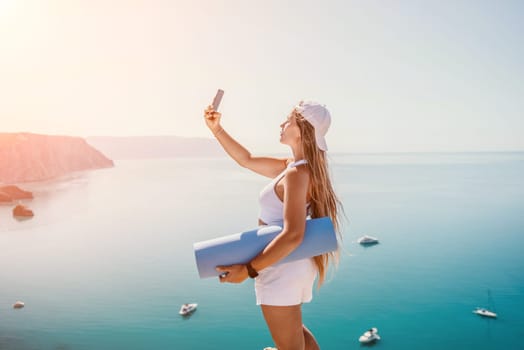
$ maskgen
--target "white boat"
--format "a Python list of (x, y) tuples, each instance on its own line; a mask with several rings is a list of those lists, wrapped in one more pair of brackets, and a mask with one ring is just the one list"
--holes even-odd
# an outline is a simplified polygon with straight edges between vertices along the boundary
[(481, 316), (486, 317), (493, 318), (497, 318), (497, 314), (496, 313), (491, 311), (484, 308), (477, 307), (473, 312), (474, 313)]
[(194, 312), (197, 308), (198, 304), (196, 303), (187, 303), (182, 305), (180, 309), (179, 314), (183, 316), (186, 316)]
[(364, 235), (357, 240), (358, 243), (362, 245), (370, 245), (379, 243), (379, 242), (378, 238), (366, 235)]
[[(497, 314), (493, 311), (489, 310), (485, 308), (478, 307), (472, 312), (480, 316), (490, 318), (497, 318)], [(493, 310), (494, 310), (494, 303), (491, 294), (490, 290), (487, 291), (488, 297), (488, 307)]]
[(380, 336), (378, 334), (378, 329), (374, 327), (365, 332), (364, 334), (359, 337), (359, 342), (362, 343), (369, 343), (374, 342), (378, 340), (380, 340)]

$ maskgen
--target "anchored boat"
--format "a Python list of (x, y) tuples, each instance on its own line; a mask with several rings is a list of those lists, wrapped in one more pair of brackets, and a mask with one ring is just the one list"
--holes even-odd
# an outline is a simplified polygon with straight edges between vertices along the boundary
[(194, 312), (197, 308), (198, 304), (196, 303), (186, 303), (182, 305), (180, 309), (179, 314), (183, 316), (187, 316)]
[(374, 342), (378, 340), (380, 340), (380, 336), (378, 334), (378, 329), (374, 327), (364, 332), (364, 334), (359, 337), (359, 342), (365, 344)]

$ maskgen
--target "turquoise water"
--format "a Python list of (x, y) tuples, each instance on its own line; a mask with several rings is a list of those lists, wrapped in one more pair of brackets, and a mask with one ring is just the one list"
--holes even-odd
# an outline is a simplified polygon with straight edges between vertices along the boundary
[[(257, 193), (267, 181), (225, 159), (176, 159), (116, 161), (116, 167), (75, 175), (59, 181), (25, 185), (37, 195), (29, 204), (37, 215), (29, 221), (17, 222), (10, 215), (11, 206), (0, 206), (0, 349), (260, 349), (273, 344), (259, 309), (255, 306), (252, 280), (240, 285), (222, 285), (213, 279), (199, 280), (194, 264), (192, 242), (253, 228), (257, 220)], [(448, 154), (365, 154), (333, 155), (331, 165), (337, 190), (343, 201), (348, 219), (344, 231), (344, 250), (338, 270), (316, 294), (312, 303), (304, 306), (304, 321), (315, 334), (322, 349), (359, 349), (358, 336), (372, 326), (377, 327), (383, 339), (373, 347), (385, 349), (523, 349), (524, 321), (524, 153), (452, 153)], [(471, 312), (476, 306), (494, 307), (500, 317), (496, 320), (482, 319)], [(189, 318), (180, 318), (177, 311), (183, 302), (199, 302), (199, 309)], [(366, 249), (354, 243), (363, 233), (380, 237), (380, 244)], [(23, 300), (27, 307), (16, 311), (10, 307), (17, 300)]]

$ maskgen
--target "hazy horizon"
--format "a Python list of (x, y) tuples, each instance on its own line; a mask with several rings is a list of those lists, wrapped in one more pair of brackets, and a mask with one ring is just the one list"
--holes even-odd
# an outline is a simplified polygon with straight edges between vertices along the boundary
[[(426, 150), (422, 151), (418, 150), (386, 150), (364, 151), (342, 150), (334, 150), (328, 151), (328, 155), (332, 154), (400, 154), (433, 153), (437, 154), (456, 153), (520, 153), (524, 152), (524, 149), (505, 149), (501, 150), (485, 149), (480, 150), (448, 150), (444, 151), (432, 150)], [(104, 138), (120, 139), (169, 138), (184, 140), (198, 140), (205, 141), (214, 140), (214, 137), (199, 136), (195, 137), (164, 134), (152, 135), (135, 135), (127, 136), (105, 135), (91, 135), (85, 136), (77, 135), (55, 134), (44, 134), (51, 136), (80, 137), (89, 142), (89, 139)], [(265, 154), (270, 155), (277, 155), (282, 156), (290, 153), (283, 150), (281, 151), (273, 151), (261, 153), (252, 153), (255, 155)], [(42, 134), (29, 131), (22, 131), (18, 132), (5, 132), (15, 134), (19, 133), (38, 134)], [(222, 150), (219, 145), (217, 141), (217, 147)], [(0, 135), (4, 133), (1, 131)], [(225, 153), (224, 156), (228, 156)]]
[(326, 104), (333, 114), (333, 124), (326, 138), (331, 152), (470, 152), (524, 150), (524, 64), (524, 47), (520, 44), (524, 26), (521, 19), (524, 3), (517, 1), (426, 1), (417, 3), (405, 0), (389, 2), (332, 1), (321, 3), (303, 1), (254, 3), (232, 0), (219, 3), (211, 1), (118, 0), (110, 2), (79, 0), (63, 2), (0, 0), (0, 40), (3, 50), (0, 60), (0, 115), (3, 132), (26, 132), (79, 136), (133, 136), (166, 134), (184, 137), (212, 137), (203, 122), (202, 112), (212, 99), (217, 88), (226, 90), (221, 108), (224, 128), (255, 154), (288, 151), (279, 142), (279, 125), (297, 101), (311, 99)]

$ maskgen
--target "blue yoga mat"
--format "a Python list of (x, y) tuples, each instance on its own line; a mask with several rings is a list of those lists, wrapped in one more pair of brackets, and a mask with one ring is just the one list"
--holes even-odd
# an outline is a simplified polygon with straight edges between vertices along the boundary
[[(216, 266), (223, 265), (243, 264), (249, 262), (263, 250), (282, 230), (281, 226), (273, 225), (268, 226), (261, 226), (251, 230), (209, 240), (194, 243), (194, 250), (197, 267), (200, 278), (216, 277), (220, 274), (215, 270)], [(306, 223), (304, 238), (300, 246), (278, 263), (281, 263), (311, 257), (336, 250), (338, 245), (335, 231), (330, 217), (323, 217), (307, 220)]]

